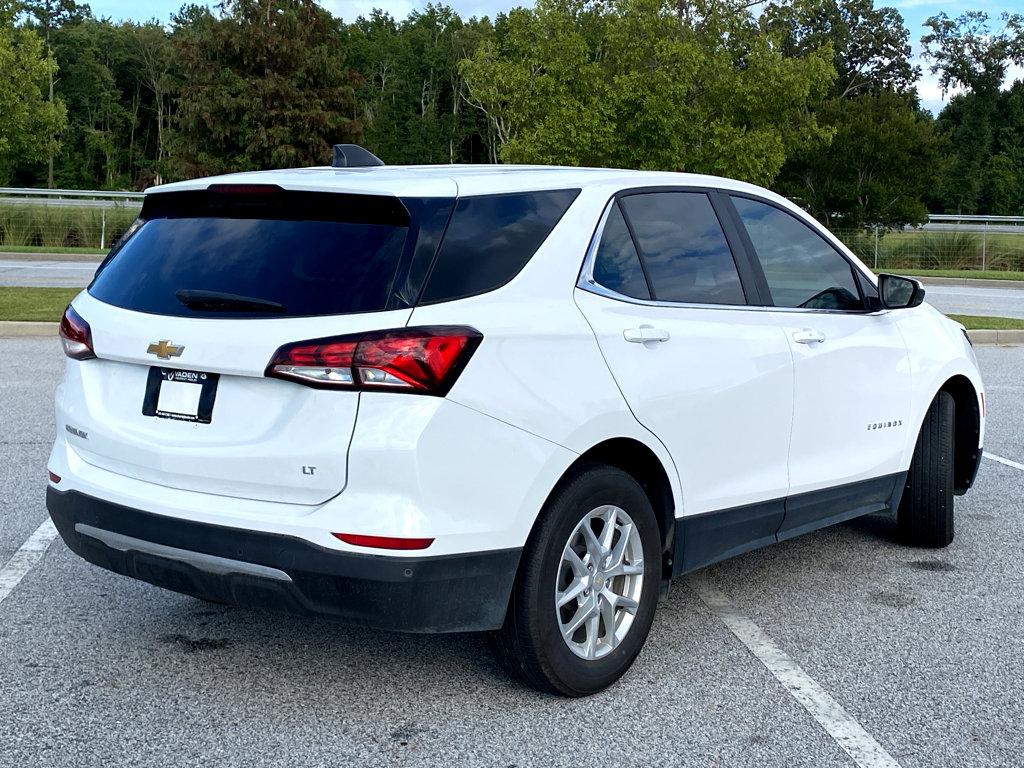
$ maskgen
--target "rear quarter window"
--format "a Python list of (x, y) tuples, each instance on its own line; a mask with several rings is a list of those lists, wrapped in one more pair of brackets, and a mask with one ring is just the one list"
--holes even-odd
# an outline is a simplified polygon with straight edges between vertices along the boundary
[(481, 294), (495, 289), (507, 283), (520, 272), (547, 237), (579, 193), (577, 189), (466, 197), (458, 200), (420, 298), (420, 304), (429, 304)]

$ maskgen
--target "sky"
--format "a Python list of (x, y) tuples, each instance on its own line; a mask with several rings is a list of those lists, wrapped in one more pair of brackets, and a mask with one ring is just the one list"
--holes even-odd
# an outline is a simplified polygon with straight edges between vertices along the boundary
[[(941, 12), (954, 17), (968, 10), (981, 10), (987, 12), (998, 29), (1000, 24), (998, 17), (1002, 12), (1019, 12), (1022, 8), (1012, 1), (997, 0), (876, 0), (876, 6), (894, 6), (901, 12), (908, 27), (916, 56), (920, 54), (920, 38), (925, 32), (923, 25), (926, 19)], [(153, 19), (167, 23), (171, 15), (183, 5), (183, 0), (97, 0), (87, 0), (95, 16), (121, 20), (147, 21)], [(321, 0), (321, 4), (335, 15), (347, 21), (369, 13), (374, 8), (382, 8), (401, 20), (413, 10), (423, 9), (428, 0)], [(497, 13), (517, 6), (530, 4), (530, 0), (449, 0), (448, 4), (464, 17), (488, 15), (492, 17)], [(931, 74), (926, 63), (917, 61), (923, 72), (917, 86), (922, 105), (936, 113), (955, 92), (943, 94), (936, 75)], [(1008, 74), (1008, 83), (1016, 79), (1024, 79), (1024, 68), (1014, 66)], [(212, 6), (216, 2), (205, 2)]]

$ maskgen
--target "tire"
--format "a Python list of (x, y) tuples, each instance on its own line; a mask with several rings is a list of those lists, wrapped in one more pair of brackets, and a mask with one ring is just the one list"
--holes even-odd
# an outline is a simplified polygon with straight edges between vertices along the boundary
[(898, 529), (902, 540), (907, 544), (920, 547), (940, 548), (948, 546), (954, 538), (954, 441), (955, 403), (951, 394), (940, 391), (929, 408), (916, 445), (909, 474), (897, 514)]
[[(587, 696), (607, 688), (625, 674), (643, 646), (654, 618), (661, 578), (661, 537), (655, 513), (645, 492), (633, 477), (618, 468), (596, 464), (584, 466), (557, 487), (543, 509), (522, 558), (503, 627), (489, 635), (491, 644), (501, 665), (514, 676), (538, 690), (571, 697)], [(612, 514), (616, 523), (611, 548), (589, 549), (573, 558), (568, 551), (578, 552), (585, 540), (593, 543), (600, 539)], [(589, 583), (590, 588), (556, 609), (556, 590), (562, 589), (562, 597)], [(620, 545), (630, 557), (622, 557), (620, 567), (605, 565)], [(563, 635), (582, 614), (587, 614), (588, 620), (566, 641)], [(605, 597), (618, 591), (627, 596), (611, 601)], [(587, 526), (598, 537), (588, 539), (582, 527)], [(635, 596), (635, 614), (623, 608), (633, 602)], [(626, 535), (627, 530), (637, 533), (639, 541)], [(630, 580), (641, 569), (639, 582)], [(635, 562), (642, 552), (642, 566)], [(618, 629), (609, 633), (608, 624)]]

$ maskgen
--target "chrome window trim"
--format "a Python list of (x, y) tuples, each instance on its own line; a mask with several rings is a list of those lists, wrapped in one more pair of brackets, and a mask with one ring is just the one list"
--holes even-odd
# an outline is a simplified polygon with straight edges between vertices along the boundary
[[(887, 313), (885, 309), (871, 312), (812, 308), (790, 308), (771, 305), (735, 304), (737, 305), (674, 302), (658, 300), (646, 300), (625, 295), (610, 289), (600, 284), (594, 279), (593, 270), (597, 252), (607, 221), (620, 193), (616, 193), (606, 203), (587, 248), (576, 288), (600, 296), (625, 303), (651, 307), (698, 309), (735, 311), (739, 310), (764, 312), (768, 311), (801, 314), (822, 314), (852, 316), (880, 315)], [(673, 188), (683, 192), (685, 188)], [(839, 253), (845, 260), (845, 255)]]

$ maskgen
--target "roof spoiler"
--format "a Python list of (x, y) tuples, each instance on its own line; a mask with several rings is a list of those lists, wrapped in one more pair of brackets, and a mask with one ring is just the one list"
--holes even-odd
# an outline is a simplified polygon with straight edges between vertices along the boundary
[(371, 167), (384, 165), (382, 160), (361, 146), (354, 144), (334, 144), (333, 151), (332, 167), (337, 168)]

